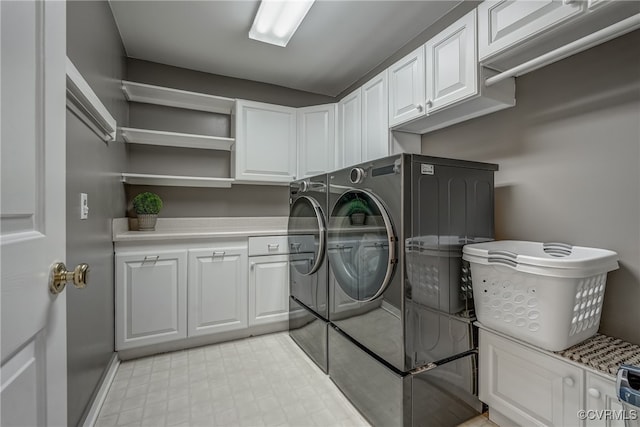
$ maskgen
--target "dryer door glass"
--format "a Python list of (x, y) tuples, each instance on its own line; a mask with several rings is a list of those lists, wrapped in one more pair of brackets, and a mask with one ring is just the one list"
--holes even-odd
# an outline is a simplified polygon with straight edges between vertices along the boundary
[(347, 296), (354, 300), (363, 302), (373, 300), (382, 294), (391, 280), (396, 262), (395, 236), (390, 218), (382, 204), (372, 193), (359, 190), (351, 190), (344, 193), (338, 200), (331, 214), (329, 225), (327, 248), (330, 266), (338, 284)]
[(291, 265), (297, 272), (303, 275), (310, 275), (316, 272), (320, 266), (324, 255), (325, 241), (325, 226), (323, 217), (323, 213), (319, 204), (313, 199), (307, 196), (303, 196), (296, 199), (291, 207), (288, 224), (288, 237)]

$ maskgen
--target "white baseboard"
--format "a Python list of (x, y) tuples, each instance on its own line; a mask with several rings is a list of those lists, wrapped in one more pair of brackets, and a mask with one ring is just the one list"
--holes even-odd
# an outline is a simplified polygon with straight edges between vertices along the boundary
[(117, 353), (114, 353), (102, 381), (89, 410), (83, 424), (83, 427), (93, 427), (96, 423), (100, 411), (103, 405), (111, 385), (115, 377), (120, 361)]

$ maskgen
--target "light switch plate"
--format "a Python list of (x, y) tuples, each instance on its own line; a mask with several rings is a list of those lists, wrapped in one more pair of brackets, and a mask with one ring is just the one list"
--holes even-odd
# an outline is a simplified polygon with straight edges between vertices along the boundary
[(80, 218), (81, 220), (88, 219), (89, 208), (88, 203), (88, 194), (86, 193), (80, 193)]

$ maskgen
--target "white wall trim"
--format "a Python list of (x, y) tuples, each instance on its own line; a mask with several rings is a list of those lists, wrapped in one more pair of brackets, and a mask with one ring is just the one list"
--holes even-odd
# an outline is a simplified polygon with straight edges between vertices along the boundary
[(66, 58), (66, 71), (67, 107), (71, 111), (99, 136), (106, 141), (110, 141), (115, 140), (117, 125), (116, 121), (68, 57)]
[(83, 427), (92, 427), (96, 424), (99, 414), (115, 376), (120, 363), (120, 360), (117, 353), (114, 353), (111, 359), (109, 366), (97, 392), (92, 402), (88, 413), (83, 423)]

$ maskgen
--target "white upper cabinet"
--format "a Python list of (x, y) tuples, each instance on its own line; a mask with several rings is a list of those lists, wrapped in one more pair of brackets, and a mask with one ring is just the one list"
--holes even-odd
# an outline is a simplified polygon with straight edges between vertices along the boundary
[(298, 170), (296, 175), (298, 179), (318, 175), (326, 172), (332, 170), (334, 165), (336, 130), (335, 118), (336, 104), (329, 104), (309, 107), (299, 108), (297, 112), (298, 140)]
[(336, 168), (340, 168), (359, 163), (362, 157), (361, 144), (361, 122), (362, 118), (361, 113), (361, 89), (359, 88), (341, 100), (338, 104), (338, 143), (336, 153)]
[(427, 96), (426, 105), (428, 115), (432, 112), (473, 95), (477, 93), (478, 75), (476, 33), (476, 13), (474, 9), (455, 23), (431, 39), (426, 44), (426, 80)]
[(234, 179), (242, 181), (287, 182), (295, 179), (297, 158), (296, 151), (296, 109), (294, 108), (243, 100), (238, 100), (236, 108), (236, 146), (232, 153), (233, 157), (232, 163)]
[(362, 102), (362, 131), (361, 160), (366, 161), (384, 157), (389, 155), (388, 90), (388, 77), (387, 70), (381, 73), (362, 86), (361, 90)]
[(551, 0), (486, 0), (478, 6), (479, 56), (481, 61), (503, 51), (514, 47), (532, 37), (548, 30), (560, 23), (581, 13), (585, 3), (581, 1)]
[(388, 69), (389, 77), (389, 126), (392, 127), (399, 124), (425, 115), (424, 103), (425, 101), (425, 62), (424, 45), (417, 49), (399, 61), (394, 64)]

